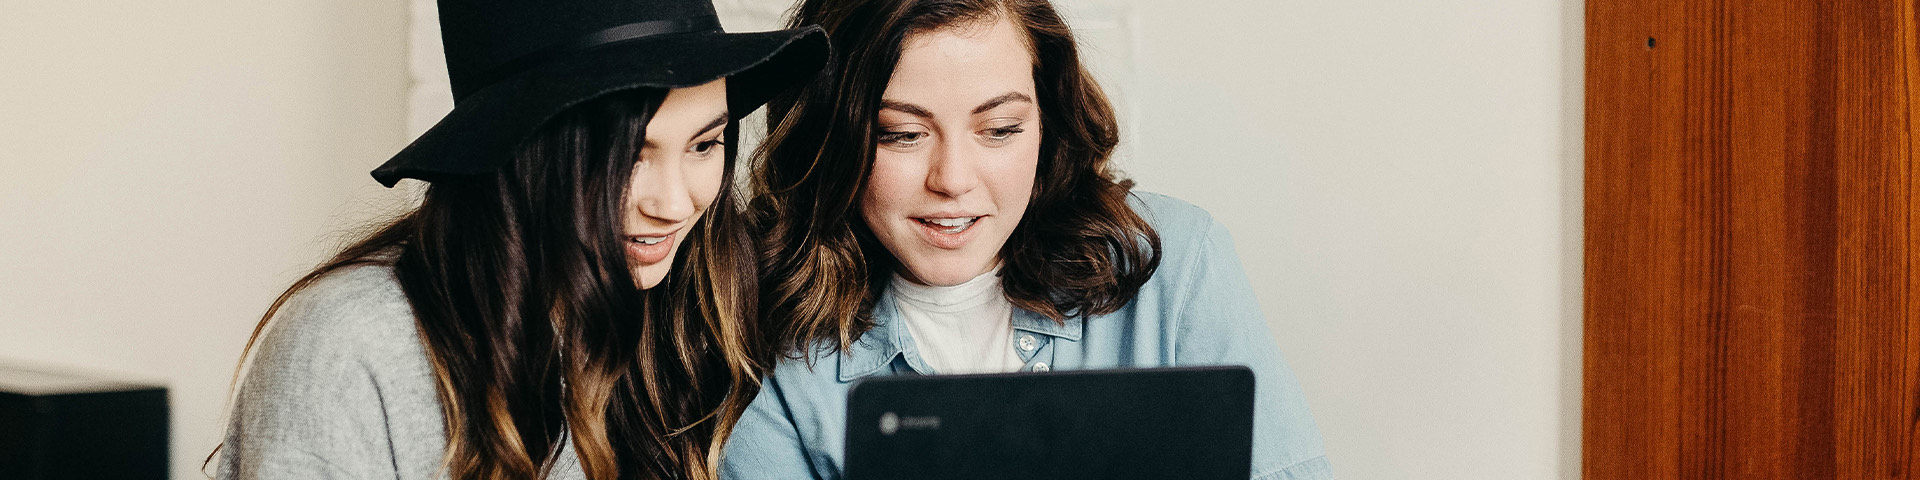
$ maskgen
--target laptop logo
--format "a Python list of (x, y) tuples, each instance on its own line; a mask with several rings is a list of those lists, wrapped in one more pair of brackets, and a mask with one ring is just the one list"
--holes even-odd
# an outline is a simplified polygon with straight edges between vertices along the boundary
[(880, 432), (884, 435), (890, 436), (901, 430), (935, 430), (940, 428), (941, 421), (939, 417), (933, 416), (923, 416), (919, 417), (898, 415), (894, 412), (886, 412), (880, 417), (879, 424)]

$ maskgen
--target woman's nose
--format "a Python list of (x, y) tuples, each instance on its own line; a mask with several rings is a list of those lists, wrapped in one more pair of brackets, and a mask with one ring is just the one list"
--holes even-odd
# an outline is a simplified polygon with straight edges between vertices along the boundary
[(644, 215), (669, 223), (676, 223), (686, 220), (695, 213), (694, 204), (678, 158), (658, 158), (644, 161), (637, 170), (633, 184), (633, 194), (636, 198), (639, 210)]
[(931, 154), (926, 186), (928, 190), (948, 196), (958, 196), (966, 193), (979, 186), (979, 178), (974, 163), (975, 157), (968, 152), (963, 141), (943, 141)]

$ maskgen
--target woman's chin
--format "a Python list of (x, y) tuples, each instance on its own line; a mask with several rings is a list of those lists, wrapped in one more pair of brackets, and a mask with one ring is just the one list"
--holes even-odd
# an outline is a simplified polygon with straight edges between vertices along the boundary
[(632, 270), (631, 275), (635, 282), (637, 288), (641, 290), (646, 290), (658, 286), (665, 278), (667, 271), (650, 268), (637, 268)]
[(932, 286), (951, 286), (963, 284), (988, 271), (993, 262), (966, 262), (962, 264), (952, 264), (930, 265), (923, 268), (910, 268), (905, 272), (908, 276), (907, 280), (923, 285)]

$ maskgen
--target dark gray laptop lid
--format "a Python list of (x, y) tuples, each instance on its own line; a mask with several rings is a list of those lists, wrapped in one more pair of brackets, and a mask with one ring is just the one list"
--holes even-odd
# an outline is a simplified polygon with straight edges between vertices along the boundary
[(1246, 479), (1250, 472), (1254, 379), (1250, 369), (1231, 366), (965, 375), (871, 377), (855, 385), (849, 397), (846, 460), (849, 480), (1039, 478), (1062, 479)]

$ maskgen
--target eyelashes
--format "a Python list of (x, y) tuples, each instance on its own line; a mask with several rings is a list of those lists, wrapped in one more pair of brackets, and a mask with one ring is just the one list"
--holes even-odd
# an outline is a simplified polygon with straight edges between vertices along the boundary
[(1011, 126), (989, 129), (984, 137), (990, 142), (1003, 145), (1011, 142), (1014, 136), (1025, 131), (1020, 125), (1016, 124)]
[(884, 131), (876, 132), (875, 138), (876, 142), (885, 145), (899, 147), (911, 147), (917, 145), (929, 135), (923, 132)]
[(725, 146), (725, 142), (719, 139), (707, 140), (709, 141), (700, 142), (689, 148), (689, 152), (698, 157), (705, 158), (711, 157), (720, 148)]
[[(911, 148), (918, 145), (931, 136), (929, 132), (881, 130), (874, 133), (874, 141), (880, 145), (896, 148)], [(1009, 126), (990, 128), (976, 132), (983, 142), (991, 146), (999, 146), (1009, 144), (1020, 134), (1026, 131), (1021, 123)]]

